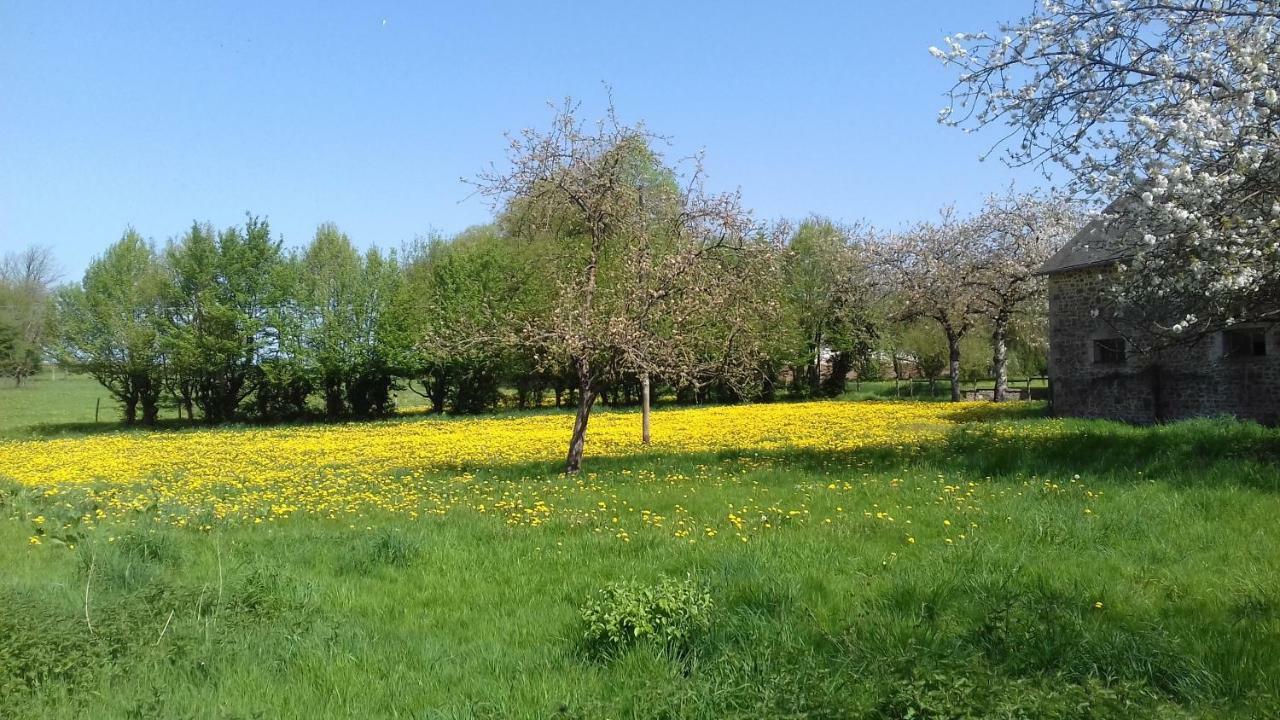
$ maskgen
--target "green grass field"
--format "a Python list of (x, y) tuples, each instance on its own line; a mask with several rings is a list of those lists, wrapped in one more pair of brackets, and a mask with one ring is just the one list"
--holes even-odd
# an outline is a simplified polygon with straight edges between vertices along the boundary
[[(564, 478), (548, 461), (428, 472), (504, 498), (548, 498), (558, 510), (536, 525), (469, 510), (412, 519), (398, 513), (334, 519), (297, 517), (266, 523), (206, 521), (178, 529), (147, 509), (33, 545), (33, 532), (94, 510), (38, 487), (0, 482), (0, 718), (295, 717), (532, 718), (1280, 718), (1280, 432), (1231, 421), (1200, 421), (1153, 428), (1042, 419), (1025, 406), (1002, 413), (978, 413), (937, 440), (835, 452), (801, 448), (588, 458), (588, 477)], [(92, 429), (94, 386), (83, 378), (58, 379), (0, 391), (0, 437), (72, 437)], [(697, 529), (691, 542), (638, 519), (644, 512), (745, 522), (749, 539)], [(593, 636), (581, 610), (594, 597), (607, 631)], [(413, 423), (455, 421), (411, 418), (384, 423), (387, 434)], [(599, 593), (615, 582), (638, 591), (605, 598)], [(580, 520), (599, 501), (602, 528)], [(621, 542), (608, 516), (630, 530)]]

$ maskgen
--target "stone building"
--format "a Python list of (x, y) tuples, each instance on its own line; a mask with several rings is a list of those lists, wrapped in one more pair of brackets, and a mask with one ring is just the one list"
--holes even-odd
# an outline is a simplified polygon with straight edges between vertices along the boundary
[(1107, 290), (1114, 280), (1115, 266), (1124, 256), (1107, 234), (1104, 219), (1089, 223), (1039, 270), (1048, 277), (1051, 403), (1055, 416), (1107, 418), (1139, 423), (1149, 423), (1201, 416), (1229, 415), (1273, 425), (1280, 421), (1280, 329), (1275, 325), (1240, 325), (1174, 346), (1142, 352), (1108, 321)]

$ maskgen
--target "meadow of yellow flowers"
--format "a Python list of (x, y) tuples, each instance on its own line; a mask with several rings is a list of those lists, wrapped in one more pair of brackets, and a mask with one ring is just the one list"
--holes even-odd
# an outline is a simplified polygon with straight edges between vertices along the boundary
[[(298, 515), (350, 520), (379, 512), (405, 516), (443, 515), (457, 508), (504, 517), (508, 524), (538, 525), (553, 519), (595, 524), (615, 511), (616, 500), (590, 471), (577, 478), (556, 478), (551, 463), (522, 477), (519, 465), (557, 461), (564, 451), (572, 418), (564, 413), (466, 419), (420, 418), (381, 423), (114, 433), (75, 438), (0, 443), (0, 474), (43, 502), (84, 513), (76, 521), (91, 525), (117, 517), (156, 516), (174, 525), (201, 527), (224, 521), (270, 522)], [(637, 414), (605, 411), (592, 418), (588, 436), (588, 458), (671, 455), (695, 452), (739, 451), (730, 469), (694, 464), (688, 472), (668, 471), (660, 478), (642, 465), (620, 471), (636, 482), (657, 481), (689, 489), (690, 483), (721, 484), (725, 477), (771, 464), (768, 453), (786, 450), (845, 451), (878, 446), (909, 447), (936, 440), (973, 413), (981, 413), (982, 404), (813, 402), (665, 410), (655, 414), (653, 442), (647, 449), (640, 444)], [(678, 538), (741, 530), (748, 513), (765, 528), (808, 513), (808, 507), (775, 507), (754, 502), (728, 514), (720, 530), (646, 509), (637, 514), (643, 525), (668, 528)], [(477, 472), (515, 468), (515, 480), (489, 477), (477, 478)]]

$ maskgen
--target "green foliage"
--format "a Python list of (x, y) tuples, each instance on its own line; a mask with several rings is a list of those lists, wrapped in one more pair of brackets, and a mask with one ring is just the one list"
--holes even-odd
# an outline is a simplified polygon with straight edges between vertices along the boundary
[(665, 577), (654, 584), (644, 584), (634, 581), (609, 584), (586, 602), (580, 611), (583, 624), (582, 639), (586, 653), (595, 659), (611, 660), (636, 644), (653, 643), (673, 657), (684, 658), (690, 654), (712, 626), (714, 604), (710, 594), (704, 586), (691, 577), (681, 580)]
[(298, 358), (286, 357), (264, 359), (260, 365), (261, 377), (253, 399), (253, 415), (258, 419), (268, 421), (282, 421), (304, 416), (308, 410), (308, 402), (315, 389), (313, 376)]
[(520, 383), (537, 371), (529, 362), (521, 362), (499, 338), (501, 324), (515, 321), (533, 300), (524, 250), (494, 227), (473, 227), (449, 243), (435, 237), (420, 246), (406, 265), (404, 280), (391, 302), (395, 325), (388, 331), (415, 340), (399, 344), (407, 349), (399, 364), (409, 379), (420, 381), (436, 412), (475, 413), (493, 409), (498, 404), (500, 383), (505, 379)]
[(280, 240), (271, 238), (269, 224), (264, 220), (249, 215), (243, 228), (231, 227), (216, 233), (210, 225), (193, 224), (188, 233), (165, 249), (165, 266), (171, 280), (167, 288), (168, 322), (162, 338), (176, 377), (188, 384), (191, 397), (207, 422), (214, 423), (236, 419), (261, 380), (259, 361), (273, 349), (273, 313), (284, 301), (280, 280), (284, 265)]
[[(868, 265), (857, 229), (842, 228), (826, 218), (812, 217), (802, 221), (789, 236), (779, 283), (783, 291), (785, 325), (771, 329), (783, 343), (774, 353), (778, 361), (793, 368), (792, 392), (797, 395), (836, 397), (845, 392), (845, 379), (850, 370), (871, 358), (879, 332), (880, 321), (873, 306), (870, 290), (873, 285), (866, 273)], [(830, 365), (823, 376), (816, 361), (820, 358)]]
[[(917, 321), (898, 327), (890, 340), (891, 352), (897, 352), (904, 377), (913, 371), (923, 378), (935, 380), (947, 375), (949, 363), (949, 347), (945, 334), (932, 323)], [(991, 355), (985, 332), (968, 333), (958, 341), (960, 352), (960, 377), (964, 382), (990, 377)]]
[(135, 231), (130, 228), (120, 240), (91, 262), (80, 285), (63, 288), (58, 299), (62, 344), (61, 358), (66, 365), (80, 369), (94, 377), (122, 404), (126, 425), (140, 420), (145, 424), (155, 423), (164, 381), (164, 356), (163, 329), (165, 320), (166, 282), (154, 248)]
[(306, 370), (314, 388), (321, 393), (326, 416), (332, 419), (348, 415), (367, 417), (387, 414), (393, 410), (392, 398), (394, 363), (401, 353), (389, 344), (410, 340), (395, 333), (387, 309), (400, 284), (400, 273), (395, 255), (385, 256), (375, 248), (362, 256), (344, 233), (331, 223), (321, 224), (310, 245), (298, 256), (290, 259), (288, 271), (290, 282), (284, 293), (294, 301), (283, 313), (281, 352)]
[(372, 250), (362, 255), (334, 225), (321, 225), (311, 246), (299, 256), (286, 256), (266, 221), (250, 215), (243, 226), (219, 230), (198, 222), (160, 254), (132, 229), (91, 264), (81, 284), (63, 289), (58, 298), (58, 316), (62, 331), (60, 360), (95, 377), (122, 404), (126, 423), (155, 424), (164, 398), (192, 421), (198, 412), (206, 423), (246, 419), (277, 421), (307, 416), (312, 394), (321, 393), (327, 417), (374, 417), (394, 412), (395, 378), (413, 335), (397, 331), (397, 315), (387, 312), (403, 278), (395, 255)]

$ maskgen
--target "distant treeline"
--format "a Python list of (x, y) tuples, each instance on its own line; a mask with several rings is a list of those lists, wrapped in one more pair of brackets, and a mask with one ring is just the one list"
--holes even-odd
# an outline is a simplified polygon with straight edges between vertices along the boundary
[[(577, 404), (580, 386), (570, 363), (485, 334), (485, 328), (517, 325), (520, 314), (547, 312), (557, 288), (543, 266), (556, 256), (529, 251), (529, 242), (500, 221), (447, 237), (424, 238), (396, 251), (360, 250), (334, 224), (322, 224), (306, 247), (286, 249), (265, 220), (250, 215), (243, 225), (220, 229), (196, 222), (182, 235), (158, 245), (131, 229), (90, 263), (81, 282), (28, 295), (47, 303), (39, 329), (6, 367), (21, 381), (46, 357), (92, 375), (121, 403), (126, 423), (153, 424), (165, 407), (190, 420), (271, 422), (303, 418), (372, 418), (395, 412), (395, 390), (421, 394), (434, 412), (478, 413), (508, 402), (517, 407)], [(687, 403), (837, 396), (846, 391), (846, 378), (939, 377), (947, 374), (947, 340), (931, 322), (898, 318), (899, 300), (874, 280), (877, 260), (865, 233), (818, 217), (794, 224), (781, 223), (763, 232), (757, 245), (770, 255), (767, 278), (756, 290), (768, 299), (742, 299), (771, 313), (750, 338), (764, 359), (750, 385), (717, 382), (714, 377), (653, 377), (654, 392)], [(1013, 372), (1043, 372), (1044, 349), (1034, 316), (1013, 333), (1009, 362)], [(599, 391), (601, 402), (616, 405), (640, 401), (640, 374), (623, 372)], [(964, 377), (986, 377), (992, 368), (981, 335), (964, 339)], [(41, 271), (44, 284), (49, 276), (47, 255)]]
[[(430, 238), (393, 253), (375, 248), (362, 253), (334, 224), (322, 224), (307, 247), (290, 250), (271, 234), (267, 220), (250, 216), (243, 225), (220, 230), (198, 223), (161, 247), (131, 229), (90, 264), (81, 282), (54, 292), (56, 338), (50, 339), (50, 355), (93, 376), (121, 402), (126, 423), (153, 424), (165, 406), (188, 418), (217, 423), (236, 420), (277, 421), (311, 416), (369, 418), (394, 411), (393, 390), (406, 388), (425, 397), (435, 412), (475, 413), (497, 407), (504, 387), (513, 390), (516, 406), (539, 405), (553, 396), (557, 405), (576, 403), (577, 383), (570, 369), (478, 336), (472, 348), (462, 351), (452, 342), (446, 355), (429, 340), (441, 326), (482, 327), (487, 315), (515, 310), (542, 297), (526, 255), (500, 224), (473, 228), (452, 239)], [(837, 395), (845, 390), (845, 375), (856, 367), (865, 375), (879, 375), (875, 352), (876, 329), (864, 303), (850, 303), (846, 287), (833, 294), (821, 268), (852, 251), (847, 234), (830, 222), (810, 219), (791, 232), (792, 326), (770, 329), (771, 361), (749, 399), (768, 399), (781, 389), (796, 395)], [(742, 392), (713, 382), (682, 385), (653, 378), (658, 390), (686, 402), (741, 400)], [(620, 378), (600, 393), (605, 404), (638, 402), (641, 381), (635, 374)], [(824, 363), (816, 363), (818, 343), (824, 348)]]

